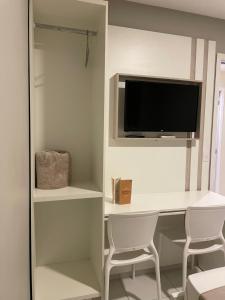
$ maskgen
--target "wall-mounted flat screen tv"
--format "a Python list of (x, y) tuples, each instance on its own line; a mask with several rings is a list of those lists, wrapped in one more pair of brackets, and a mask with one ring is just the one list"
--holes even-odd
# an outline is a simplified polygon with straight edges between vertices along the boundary
[(193, 82), (177, 82), (169, 81), (161, 82), (153, 81), (125, 80), (125, 93), (124, 116), (124, 131), (129, 132), (147, 132), (145, 131), (154, 132), (196, 132), (198, 120), (198, 112), (200, 100), (201, 84)]

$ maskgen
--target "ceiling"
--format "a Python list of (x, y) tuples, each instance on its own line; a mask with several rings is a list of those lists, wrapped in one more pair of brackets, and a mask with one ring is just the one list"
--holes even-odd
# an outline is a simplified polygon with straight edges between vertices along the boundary
[(127, 0), (129, 1), (138, 3), (145, 4), (162, 7), (187, 12), (213, 17), (223, 19), (225, 19), (225, 1), (223, 0)]

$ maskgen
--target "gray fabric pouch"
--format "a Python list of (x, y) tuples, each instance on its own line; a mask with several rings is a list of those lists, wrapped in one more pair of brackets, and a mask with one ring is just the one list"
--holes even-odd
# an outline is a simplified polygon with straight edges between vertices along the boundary
[(56, 189), (65, 187), (69, 185), (70, 163), (70, 156), (69, 152), (63, 151), (41, 151), (36, 153), (35, 157), (36, 167), (36, 187), (40, 189)]

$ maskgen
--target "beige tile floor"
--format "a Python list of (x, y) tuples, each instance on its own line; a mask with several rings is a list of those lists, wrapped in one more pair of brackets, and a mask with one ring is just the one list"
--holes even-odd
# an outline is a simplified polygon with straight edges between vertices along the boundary
[[(150, 274), (137, 275), (135, 279), (127, 277), (116, 279), (112, 279), (110, 282), (110, 295), (109, 299), (112, 300), (156, 300), (157, 298), (156, 284), (155, 277), (154, 273), (148, 273)], [(165, 271), (161, 272), (162, 294), (162, 300), (170, 299), (172, 293), (181, 291), (182, 282), (181, 275), (181, 269), (174, 269), (176, 270)], [(181, 297), (177, 299), (181, 300)]]

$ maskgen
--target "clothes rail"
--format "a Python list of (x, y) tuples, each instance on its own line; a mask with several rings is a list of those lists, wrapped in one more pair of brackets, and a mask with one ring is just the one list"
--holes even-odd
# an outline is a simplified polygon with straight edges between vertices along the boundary
[(57, 31), (62, 32), (66, 32), (78, 34), (84, 35), (87, 37), (86, 42), (86, 48), (85, 63), (85, 67), (89, 66), (88, 65), (90, 53), (89, 42), (89, 37), (92, 36), (96, 36), (97, 34), (97, 32), (96, 31), (84, 30), (75, 28), (67, 27), (62, 26), (45, 24), (39, 23), (35, 23), (35, 27), (40, 29), (44, 29)]
[(39, 23), (35, 23), (35, 27), (41, 29), (53, 30), (55, 31), (68, 32), (78, 34), (89, 36), (96, 36), (97, 34), (97, 32), (96, 31), (86, 30), (76, 28), (60, 26), (56, 25), (52, 25)]

